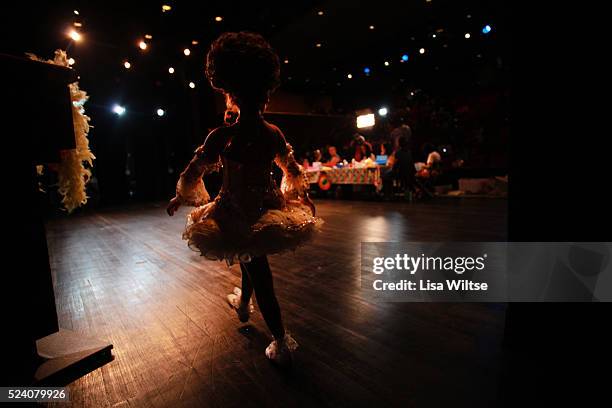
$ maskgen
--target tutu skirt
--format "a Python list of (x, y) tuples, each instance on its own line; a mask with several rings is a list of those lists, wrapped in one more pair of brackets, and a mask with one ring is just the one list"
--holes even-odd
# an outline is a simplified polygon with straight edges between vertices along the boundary
[(254, 216), (245, 214), (240, 208), (218, 199), (195, 209), (188, 215), (186, 227), (182, 238), (187, 241), (190, 248), (201, 253), (201, 255), (211, 260), (226, 260), (228, 264), (240, 262), (249, 262), (253, 257), (281, 253), (295, 249), (312, 238), (322, 224), (322, 219), (312, 216), (309, 208), (298, 201), (287, 201), (283, 208), (265, 210), (259, 215)]

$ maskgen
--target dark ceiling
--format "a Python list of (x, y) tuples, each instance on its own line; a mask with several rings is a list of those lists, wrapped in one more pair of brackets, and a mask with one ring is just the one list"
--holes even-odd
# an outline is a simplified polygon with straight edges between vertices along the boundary
[[(203, 64), (206, 49), (211, 40), (224, 31), (249, 30), (260, 32), (270, 40), (283, 60), (283, 88), (290, 92), (328, 95), (336, 99), (339, 105), (356, 108), (368, 101), (388, 98), (389, 93), (420, 88), (440, 93), (467, 92), (479, 85), (505, 87), (508, 79), (509, 36), (504, 2), (498, 1), (480, 1), (424, 0), (402, 1), (379, 0), (365, 1), (336, 0), (332, 1), (222, 1), (126, 1), (80, 1), (13, 4), (2, 9), (3, 41), (0, 51), (18, 54), (29, 50), (43, 56), (51, 56), (54, 49), (70, 46), (65, 32), (75, 22), (82, 23), (83, 42), (71, 45), (68, 53), (76, 59), (75, 69), (94, 87), (99, 86), (107, 93), (126, 80), (126, 74), (133, 81), (159, 86), (167, 81), (181, 81), (181, 87), (191, 80), (204, 87)], [(146, 33), (153, 36), (145, 53), (136, 46)], [(494, 28), (487, 36), (480, 31), (488, 23)], [(170, 78), (167, 71), (169, 66), (176, 67), (178, 73)], [(133, 66), (128, 73), (122, 65), (128, 59)], [(188, 46), (193, 53), (186, 58), (181, 51)], [(162, 12), (163, 3), (172, 6), (170, 11)], [(401, 62), (402, 54), (409, 54), (408, 63)], [(221, 22), (214, 21), (216, 16), (224, 17)], [(369, 76), (364, 73), (365, 67), (370, 69)], [(471, 39), (463, 37), (469, 31)], [(425, 47), (424, 55), (417, 51)], [(195, 39), (199, 45), (190, 44)]]

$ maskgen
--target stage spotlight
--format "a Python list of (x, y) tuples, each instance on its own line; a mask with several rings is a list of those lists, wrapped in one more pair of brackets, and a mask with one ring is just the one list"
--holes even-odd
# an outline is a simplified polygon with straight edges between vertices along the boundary
[(363, 70), (366, 75), (369, 75), (371, 71), (369, 67), (365, 67), (364, 70)]
[(353, 75), (352, 77), (352, 74), (349, 73), (348, 75), (347, 73), (347, 77), (348, 79), (352, 79)]
[(316, 43), (316, 47), (319, 48), (321, 48), (322, 44), (320, 43)]
[(408, 54), (403, 54), (401, 58), (401, 59), (403, 62), (407, 62), (409, 59), (409, 58)]
[(189, 82), (188, 86), (192, 89), (196, 88), (195, 87), (195, 83), (193, 82)]
[(424, 48), (420, 48), (419, 51), (420, 54), (424, 54), (426, 50)]
[(379, 116), (383, 116), (383, 117), (387, 115), (388, 113), (388, 109), (385, 107), (383, 107), (378, 110), (378, 112)]
[(154, 37), (151, 36), (153, 35), (147, 34), (143, 37), (146, 37), (144, 38), (150, 40)]
[(174, 74), (175, 70), (173, 67), (169, 67), (168, 70), (168, 71), (170, 74)]
[(387, 66), (391, 65), (390, 64), (388, 61), (384, 61), (384, 65)]
[(191, 53), (190, 49), (189, 48), (185, 48), (183, 51), (183, 52), (185, 56), (189, 56)]
[(69, 32), (69, 36), (73, 41), (78, 42), (80, 41), (82, 37), (80, 33), (79, 34), (76, 30), (72, 30)]
[(73, 13), (76, 15), (79, 15), (79, 11), (75, 9), (74, 11), (73, 9)]
[(485, 25), (482, 29), (482, 33), (485, 34), (486, 34), (490, 33), (492, 29), (490, 25)]
[(123, 63), (125, 69), (130, 69), (131, 67), (131, 65), (129, 61), (125, 61), (124, 64)]
[(75, 61), (73, 58), (69, 58), (68, 60), (68, 64), (70, 65), (74, 65)]
[(369, 28), (370, 30), (374, 30), (375, 28), (375, 26), (374, 25), (370, 25)]
[(375, 118), (374, 114), (363, 114), (365, 115), (361, 115), (357, 116), (356, 123), (357, 128), (363, 128), (370, 127), (374, 126), (375, 122)]
[(469, 33), (467, 33), (463, 36), (467, 39), (469, 39), (471, 36), (471, 34)]
[(163, 109), (159, 108), (156, 112), (159, 117), (161, 117), (165, 115), (165, 111)]
[(221, 22), (223, 19), (224, 18), (220, 16), (216, 16), (215, 19), (216, 22)]
[(148, 46), (146, 42), (144, 41), (140, 41), (139, 44), (139, 48), (142, 50), (146, 50)]
[(320, 16), (323, 16), (324, 15), (324, 11), (321, 10), (320, 12), (319, 10), (317, 14)]
[(286, 58), (284, 61), (285, 64), (288, 64), (289, 62), (288, 58), (287, 60)]
[(173, 8), (169, 5), (164, 4), (163, 6), (162, 4), (162, 12), (166, 12), (171, 10)]
[(82, 23), (78, 22), (74, 22), (73, 25), (78, 28), (81, 28), (82, 27)]
[(112, 110), (116, 115), (121, 116), (125, 113), (126, 110), (125, 107), (121, 106), (122, 105), (115, 104), (112, 109)]

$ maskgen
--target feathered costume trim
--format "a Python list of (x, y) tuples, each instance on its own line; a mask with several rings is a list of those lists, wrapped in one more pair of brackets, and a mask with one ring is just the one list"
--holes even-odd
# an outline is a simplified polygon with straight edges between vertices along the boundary
[[(89, 97), (86, 92), (79, 88), (78, 82), (69, 84), (70, 95), (72, 104), (72, 114), (75, 136), (75, 149), (64, 150), (60, 152), (60, 161), (58, 169), (58, 189), (62, 197), (62, 203), (65, 209), (70, 213), (75, 209), (87, 203), (88, 198), (85, 187), (91, 176), (91, 170), (95, 157), (89, 147), (88, 135), (90, 128), (90, 118), (85, 113), (83, 106)], [(56, 49), (54, 59), (50, 60), (44, 60), (31, 53), (25, 54), (34, 60), (70, 68), (66, 51)], [(88, 167), (84, 166), (86, 162)]]

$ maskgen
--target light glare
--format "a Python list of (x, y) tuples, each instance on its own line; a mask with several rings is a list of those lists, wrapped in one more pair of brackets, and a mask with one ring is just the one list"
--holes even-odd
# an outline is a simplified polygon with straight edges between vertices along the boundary
[(74, 41), (76, 42), (80, 41), (82, 37), (80, 33), (79, 33), (75, 30), (71, 30), (69, 34), (70, 38)]
[(366, 115), (361, 115), (357, 116), (356, 123), (357, 128), (361, 128), (370, 127), (374, 126), (375, 122), (375, 115), (373, 114), (364, 114)]
[(121, 106), (122, 105), (115, 104), (112, 109), (115, 114), (119, 116), (123, 115), (124, 114), (126, 110), (125, 107)]

